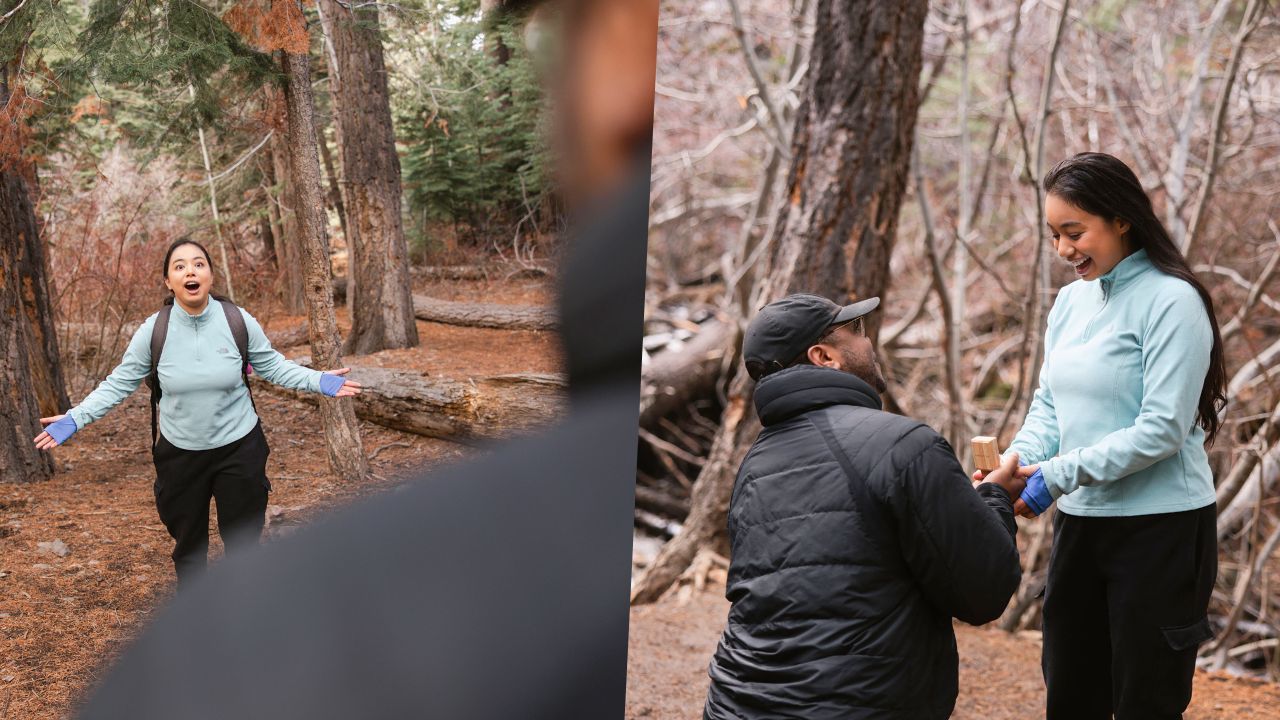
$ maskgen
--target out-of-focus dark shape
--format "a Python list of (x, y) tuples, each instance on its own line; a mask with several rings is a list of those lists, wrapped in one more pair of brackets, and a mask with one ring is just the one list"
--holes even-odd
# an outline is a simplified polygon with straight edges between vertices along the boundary
[[(84, 719), (324, 718), (620, 718), (625, 688), (628, 587), (649, 180), (648, 161), (657, 6), (653, 0), (631, 2), (572, 2), (563, 8), (569, 34), (563, 54), (581, 67), (559, 75), (572, 81), (559, 89), (567, 99), (564, 156), (583, 163), (564, 172), (579, 210), (562, 276), (560, 302), (572, 400), (568, 420), (546, 434), (497, 447), (484, 459), (423, 477), (405, 488), (341, 512), (263, 549), (224, 562), (166, 610), (123, 657), (80, 715)], [(609, 96), (596, 101), (594, 83), (607, 83)]]

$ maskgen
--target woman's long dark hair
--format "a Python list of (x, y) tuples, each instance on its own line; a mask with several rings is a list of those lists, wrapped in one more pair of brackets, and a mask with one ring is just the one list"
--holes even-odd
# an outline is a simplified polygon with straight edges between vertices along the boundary
[(1222, 341), (1210, 294), (1197, 278), (1153, 210), (1151, 202), (1134, 173), (1126, 164), (1111, 155), (1100, 153), (1080, 153), (1061, 162), (1046, 174), (1042, 184), (1046, 195), (1051, 194), (1086, 212), (1109, 220), (1123, 219), (1131, 225), (1126, 235), (1134, 250), (1145, 249), (1152, 264), (1166, 274), (1182, 279), (1194, 287), (1203, 301), (1213, 333), (1210, 362), (1198, 403), (1197, 423), (1205, 432), (1208, 443), (1212, 443), (1221, 426), (1219, 412), (1226, 404), (1226, 377)]
[[(162, 269), (162, 278), (167, 278), (170, 260), (172, 255), (177, 248), (186, 245), (191, 245), (196, 247), (201, 250), (210, 269), (212, 276), (212, 267), (211, 256), (208, 250), (200, 243), (192, 239), (188, 236), (182, 236), (172, 242), (166, 252)], [(171, 290), (169, 295), (164, 302), (166, 305), (173, 304), (175, 296)], [(224, 298), (210, 291), (210, 297), (219, 301)]]

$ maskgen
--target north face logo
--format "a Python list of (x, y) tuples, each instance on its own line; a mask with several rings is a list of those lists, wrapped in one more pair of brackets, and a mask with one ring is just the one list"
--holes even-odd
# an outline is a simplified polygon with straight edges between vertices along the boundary
[(217, 348), (216, 352), (220, 354), (228, 354), (229, 352), (228, 348), (224, 347), (221, 347)]

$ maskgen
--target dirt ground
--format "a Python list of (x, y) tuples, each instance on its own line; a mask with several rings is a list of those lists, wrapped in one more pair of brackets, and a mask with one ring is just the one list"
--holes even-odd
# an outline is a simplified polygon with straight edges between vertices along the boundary
[[(700, 718), (708, 684), (707, 667), (723, 629), (729, 605), (723, 597), (724, 585), (708, 585), (704, 592), (685, 587), (654, 604), (635, 608), (631, 610), (626, 708), (627, 720), (691, 720)], [(1040, 648), (1036, 635), (1011, 635), (989, 627), (979, 628), (956, 624), (960, 661), (960, 689), (953, 720), (1022, 720), (1043, 716), (1044, 690), (1039, 671)], [(1221, 674), (1196, 673), (1192, 703), (1185, 716), (1186, 720), (1270, 720), (1280, 716), (1280, 686)], [(992, 678), (1003, 679), (998, 690)]]
[[(150, 423), (147, 393), (142, 390), (55, 452), (59, 470), (49, 482), (18, 485), (0, 482), (0, 720), (57, 720), (68, 717), (154, 610), (173, 594), (174, 578), (171, 561), (172, 542), (156, 515), (152, 489), (154, 473), (149, 454)], [(464, 458), (471, 452), (466, 445), (399, 432), (362, 421), (360, 431), (375, 475), (359, 485), (344, 485), (329, 473), (317, 409), (260, 391), (253, 396), (272, 450), (267, 470), (273, 486), (268, 513), (267, 541), (284, 535), (316, 515), (413, 479), (419, 472)], [(457, 379), (517, 372), (556, 372), (563, 366), (555, 333), (462, 328), (419, 321), (420, 347), (349, 359), (352, 363), (422, 370)], [(491, 281), (419, 281), (414, 292), (446, 299), (475, 298), (506, 304), (552, 304), (551, 285), (547, 279), (503, 280), (500, 276)], [(269, 329), (295, 325), (304, 318), (258, 313)], [(286, 355), (307, 354), (307, 346), (284, 350)], [(222, 553), (213, 533), (211, 559)], [(339, 327), (347, 328), (346, 312), (339, 310)]]

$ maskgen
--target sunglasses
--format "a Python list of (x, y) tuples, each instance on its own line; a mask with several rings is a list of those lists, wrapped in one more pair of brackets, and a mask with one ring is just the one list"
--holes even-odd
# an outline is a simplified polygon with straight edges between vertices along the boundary
[(822, 341), (827, 339), (838, 330), (845, 327), (849, 327), (856, 335), (865, 336), (865, 327), (861, 316), (851, 320), (829, 327), (819, 340)]

